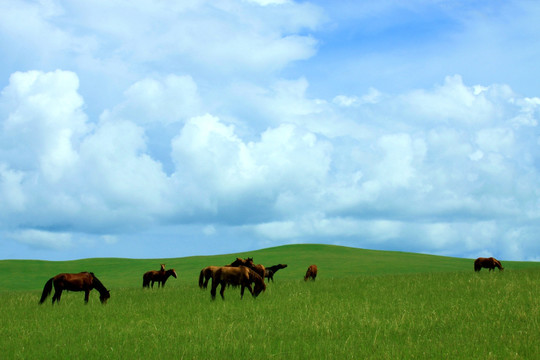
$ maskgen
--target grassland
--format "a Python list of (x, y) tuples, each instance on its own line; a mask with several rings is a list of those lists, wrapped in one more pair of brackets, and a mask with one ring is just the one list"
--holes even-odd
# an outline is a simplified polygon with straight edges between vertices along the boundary
[[(253, 358), (258, 359), (423, 359), (443, 358), (466, 359), (537, 359), (540, 355), (538, 335), (540, 331), (540, 263), (503, 262), (505, 272), (472, 272), (472, 260), (404, 253), (382, 252), (318, 245), (296, 245), (262, 250), (256, 252), (209, 257), (143, 260), (121, 259), (89, 259), (70, 262), (0, 261), (1, 274), (13, 274), (10, 281), (4, 275), (0, 281), (0, 300), (2, 304), (0, 338), (1, 358), (38, 358), (205, 359)], [(211, 301), (209, 291), (199, 290), (196, 280), (200, 267), (211, 264), (220, 265), (232, 261), (237, 256), (254, 256), (255, 261), (268, 265), (287, 262), (288, 268), (279, 271), (265, 293), (254, 299), (248, 296), (240, 301), (238, 289), (228, 288), (225, 293), (226, 301)], [(66, 293), (59, 306), (37, 305), (45, 280), (59, 272), (92, 270), (112, 292), (109, 304), (101, 306), (97, 293), (91, 293), (89, 305), (83, 305), (83, 293)], [(162, 261), (177, 270), (179, 279), (170, 279), (164, 289), (142, 290), (142, 272), (157, 268)], [(319, 274), (316, 282), (304, 282), (301, 277), (310, 263), (318, 264)]]

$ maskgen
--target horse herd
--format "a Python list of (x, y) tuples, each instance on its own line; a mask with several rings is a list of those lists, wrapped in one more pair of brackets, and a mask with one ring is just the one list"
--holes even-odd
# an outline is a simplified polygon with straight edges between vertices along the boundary
[[(212, 279), (211, 298), (215, 300), (217, 288), (221, 286), (220, 295), (224, 300), (224, 291), (228, 286), (241, 287), (241, 299), (243, 297), (246, 287), (254, 298), (266, 290), (265, 278), (274, 282), (273, 276), (278, 270), (286, 268), (287, 264), (280, 264), (268, 267), (258, 264), (254, 264), (253, 258), (238, 258), (230, 264), (223, 266), (207, 266), (200, 271), (199, 280), (200, 289), (206, 289), (210, 279)], [(100, 301), (104, 304), (110, 297), (110, 292), (92, 272), (83, 272), (79, 273), (61, 273), (49, 279), (45, 284), (39, 304), (42, 304), (50, 294), (54, 285), (55, 292), (52, 299), (52, 303), (59, 302), (63, 291), (84, 291), (85, 295), (84, 300), (88, 304), (89, 294), (92, 289), (96, 289), (100, 294)], [(156, 281), (159, 287), (163, 287), (170, 276), (177, 278), (176, 270), (172, 269), (166, 270), (165, 265), (162, 263), (159, 271), (150, 270), (143, 275), (143, 288), (153, 287)], [(486, 267), (490, 271), (496, 268), (500, 271), (504, 269), (500, 261), (492, 257), (488, 258), (479, 257), (474, 262), (475, 273)], [(303, 280), (315, 280), (318, 270), (316, 265), (309, 265)]]

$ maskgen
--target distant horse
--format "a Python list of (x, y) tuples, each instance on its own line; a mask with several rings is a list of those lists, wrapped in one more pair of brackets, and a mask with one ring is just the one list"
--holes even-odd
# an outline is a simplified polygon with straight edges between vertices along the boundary
[(277, 264), (279, 265), (269, 266), (271, 267), (266, 267), (265, 272), (265, 277), (268, 278), (268, 281), (272, 280), (273, 281), (274, 281), (273, 276), (278, 270), (283, 269), (287, 267), (287, 264)]
[(496, 259), (492, 257), (488, 258), (486, 258), (480, 257), (475, 260), (474, 265), (474, 269), (477, 273), (478, 272), (483, 268), (488, 268), (489, 270), (490, 271), (497, 267), (499, 271), (504, 270), (501, 263)]
[(310, 278), (314, 281), (317, 275), (317, 270), (318, 270), (316, 265), (310, 265), (308, 268), (305, 276), (304, 279), (306, 281)]
[(150, 287), (150, 281), (152, 289), (156, 281), (160, 287), (164, 287), (166, 282), (170, 276), (177, 278), (177, 274), (174, 269), (170, 269), (165, 271), (159, 270), (161, 271), (156, 271), (152, 270), (147, 272), (143, 275), (143, 287)]
[(110, 297), (110, 292), (92, 272), (82, 272), (77, 274), (65, 273), (61, 273), (49, 279), (46, 283), (43, 290), (41, 298), (39, 303), (42, 304), (50, 294), (54, 285), (55, 292), (52, 299), (52, 303), (60, 302), (61, 295), (63, 290), (72, 291), (84, 291), (85, 293), (84, 301), (88, 304), (89, 294), (92, 289), (98, 290), (100, 294), (100, 301), (104, 304)]
[[(235, 267), (229, 267), (227, 266), (218, 268), (214, 273), (211, 291), (212, 300), (215, 299), (217, 287), (221, 284), (220, 294), (223, 300), (224, 298), (224, 292), (227, 285), (237, 286), (241, 286), (241, 298), (243, 298), (245, 288), (247, 288), (253, 297), (257, 297), (261, 292), (266, 290), (266, 286), (262, 278), (257, 273), (245, 266)], [(251, 286), (253, 282), (255, 285), (253, 290)]]

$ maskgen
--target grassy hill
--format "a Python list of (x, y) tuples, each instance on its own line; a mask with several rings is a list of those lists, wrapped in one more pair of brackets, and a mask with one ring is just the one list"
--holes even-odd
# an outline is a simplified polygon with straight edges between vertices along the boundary
[[(159, 269), (159, 263), (165, 263), (168, 268), (176, 268), (179, 278), (168, 281), (167, 286), (180, 286), (180, 283), (196, 283), (201, 268), (208, 265), (224, 265), (230, 263), (237, 257), (253, 257), (255, 262), (268, 266), (281, 263), (288, 264), (287, 268), (279, 271), (275, 278), (277, 281), (282, 280), (302, 279), (308, 266), (315, 263), (319, 269), (318, 279), (338, 278), (344, 276), (429, 273), (459, 271), (473, 271), (473, 261), (469, 259), (446, 257), (412, 253), (369, 250), (339, 246), (325, 245), (299, 244), (282, 246), (247, 252), (214, 256), (200, 256), (180, 258), (153, 259), (97, 258), (67, 261), (11, 260), (0, 261), (0, 273), (11, 275), (0, 277), (0, 290), (41, 290), (48, 279), (60, 272), (69, 272), (92, 271), (109, 288), (137, 288), (142, 286), (142, 274), (148, 270)], [(533, 267), (540, 267), (540, 263), (530, 262), (513, 262), (501, 260), (506, 269), (521, 269)]]
[[(0, 261), (0, 304), (0, 347), (4, 359), (80, 358), (82, 353), (86, 359), (118, 358), (127, 359), (222, 359), (241, 358), (276, 359), (538, 359), (540, 352), (540, 344), (537, 339), (540, 331), (540, 263), (502, 261), (506, 271), (473, 273), (473, 260), (408, 253), (376, 251), (325, 245), (290, 245), (237, 254), (166, 259), (128, 259), (106, 258), (59, 262), (23, 260)], [(247, 295), (240, 299), (239, 289), (227, 288), (224, 300), (211, 301), (210, 290), (200, 290), (197, 284), (199, 270), (206, 265), (225, 265), (237, 257), (254, 257), (255, 262), (267, 265), (286, 263), (289, 267), (276, 273), (275, 280), (256, 300)], [(111, 298), (105, 306), (101, 305), (96, 291), (91, 292), (88, 305), (83, 305), (83, 293), (65, 292), (60, 304), (52, 306), (50, 297), (41, 307), (38, 303), (45, 281), (59, 272), (78, 272), (93, 271), (111, 291)], [(170, 280), (164, 289), (142, 289), (142, 274), (149, 269), (158, 269), (161, 262), (177, 270), (179, 278)], [(303, 282), (303, 276), (309, 264), (317, 264), (320, 273), (316, 281)]]

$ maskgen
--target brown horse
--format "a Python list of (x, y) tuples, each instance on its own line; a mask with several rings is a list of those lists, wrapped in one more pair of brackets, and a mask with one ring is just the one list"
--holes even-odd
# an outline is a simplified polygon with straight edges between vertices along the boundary
[(483, 268), (487, 268), (490, 270), (488, 271), (495, 270), (493, 269), (498, 267), (499, 271), (504, 270), (501, 263), (496, 259), (492, 257), (488, 258), (486, 258), (480, 257), (475, 260), (474, 265), (474, 269), (477, 273), (478, 272)]
[(311, 278), (314, 281), (317, 275), (317, 272), (318, 270), (316, 265), (310, 265), (308, 268), (305, 276), (304, 279), (306, 281)]
[[(266, 286), (262, 278), (252, 270), (245, 266), (231, 267), (219, 267), (214, 273), (211, 291), (212, 300), (215, 299), (217, 287), (221, 284), (220, 295), (224, 301), (224, 293), (225, 289), (228, 285), (237, 286), (241, 286), (241, 298), (243, 298), (245, 288), (247, 288), (253, 297), (257, 297), (261, 292), (266, 290)], [(250, 286), (253, 282), (255, 285), (254, 289)]]
[(156, 281), (160, 287), (164, 287), (167, 280), (170, 276), (177, 278), (177, 274), (174, 269), (170, 269), (165, 271), (159, 270), (161, 271), (156, 271), (152, 270), (147, 272), (143, 275), (143, 287), (150, 287), (150, 281), (152, 289)]
[(243, 263), (242, 265), (247, 267), (256, 272), (263, 280), (264, 282), (265, 274), (265, 267), (261, 264), (254, 264), (253, 260), (254, 259), (249, 257), (246, 259), (237, 258), (237, 260), (244, 261), (244, 265)]
[(287, 264), (277, 264), (279, 265), (269, 266), (271, 267), (266, 267), (265, 272), (265, 277), (268, 278), (268, 281), (272, 280), (273, 281), (274, 281), (273, 277), (276, 272), (281, 269), (283, 269), (287, 267)]
[(84, 302), (88, 303), (90, 290), (94, 289), (98, 290), (100, 294), (100, 301), (104, 304), (110, 297), (110, 292), (92, 272), (82, 272), (77, 274), (65, 273), (61, 273), (49, 279), (46, 283), (43, 290), (41, 298), (39, 303), (42, 304), (50, 294), (54, 285), (55, 292), (52, 299), (53, 305), (56, 301), (60, 302), (61, 295), (63, 290), (72, 291), (84, 291), (85, 293)]
[(220, 268), (219, 266), (207, 266), (200, 271), (199, 280), (199, 287), (202, 289), (206, 289), (209, 281), (213, 276), (216, 270)]
[[(199, 280), (199, 287), (202, 289), (206, 289), (209, 281), (213, 276), (216, 270), (220, 268), (220, 266), (207, 266), (200, 271)], [(251, 267), (249, 266), (254, 266), (252, 258), (244, 259), (237, 257), (232, 263), (224, 266), (232, 267), (245, 266)]]

